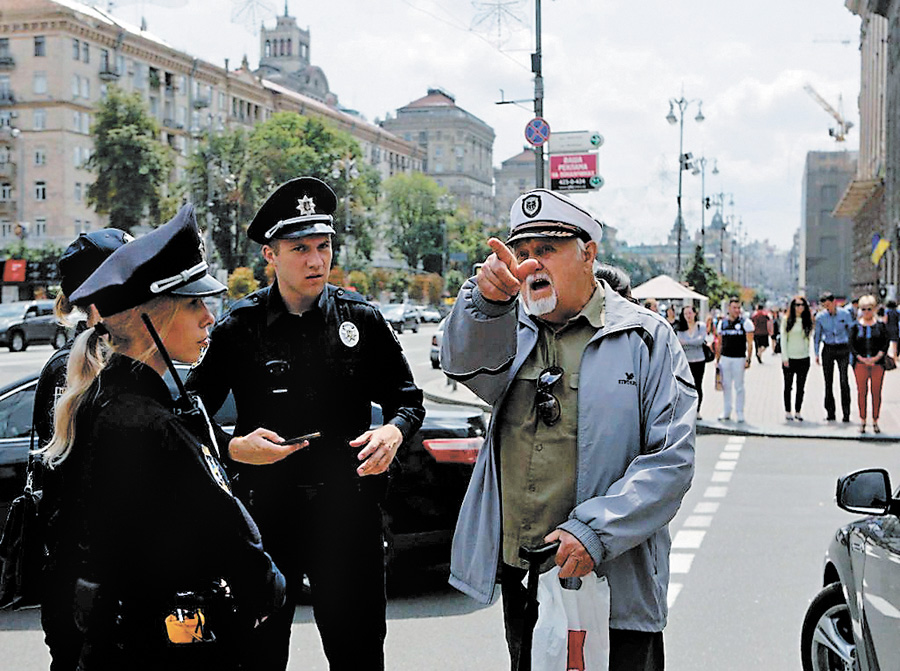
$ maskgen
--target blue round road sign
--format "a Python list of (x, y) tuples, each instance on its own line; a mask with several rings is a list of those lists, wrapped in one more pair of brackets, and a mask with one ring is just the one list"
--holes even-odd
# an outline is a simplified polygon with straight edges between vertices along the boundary
[(550, 138), (550, 127), (547, 121), (540, 117), (535, 117), (526, 125), (525, 132), (525, 138), (530, 144), (536, 147), (542, 146)]

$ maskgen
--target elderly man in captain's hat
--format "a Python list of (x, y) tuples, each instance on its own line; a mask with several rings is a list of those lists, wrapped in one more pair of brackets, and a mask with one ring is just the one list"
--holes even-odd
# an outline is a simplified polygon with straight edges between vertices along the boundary
[(525, 564), (519, 557), (519, 548), (560, 541), (555, 557), (562, 578), (584, 576), (593, 571), (608, 578), (610, 589), (610, 670), (663, 669), (663, 631), (667, 616), (669, 525), (692, 481), (694, 453), (694, 429), (697, 397), (687, 361), (672, 329), (663, 318), (623, 298), (592, 274), (603, 225), (571, 199), (540, 188), (519, 197), (510, 210), (511, 231), (506, 243), (493, 237), (487, 242), (493, 251), (477, 275), (465, 282), (445, 326), (441, 358), (444, 371), (494, 406), (489, 435), (479, 455), (454, 535), (450, 581), (454, 586), (485, 604), (493, 598), (495, 582), (501, 583), (507, 638), (513, 669), (531, 650), (521, 650)]
[[(267, 449), (232, 450), (229, 457), (239, 473), (237, 491), (244, 496), (263, 533), (267, 549), (286, 575), (294, 597), (300, 592), (304, 573), (309, 580), (317, 625), (331, 669), (382, 669), (386, 622), (384, 582), (384, 552), (380, 506), (386, 484), (386, 473), (402, 442), (417, 431), (424, 417), (423, 399), (399, 344), (380, 312), (356, 293), (327, 284), (332, 261), (333, 213), (337, 204), (334, 192), (317, 178), (303, 177), (284, 183), (272, 193), (251, 222), (247, 236), (262, 245), (262, 254), (275, 271), (275, 284), (240, 300), (214, 328), (204, 360), (190, 373), (187, 383), (214, 413), (232, 389), (237, 405), (236, 435), (243, 435), (262, 425), (287, 439), (315, 432), (322, 435), (286, 459), (288, 448), (273, 444)], [(259, 626), (252, 667), (260, 671), (286, 669), (294, 602)], [(385, 425), (369, 431), (372, 401), (382, 406)]]

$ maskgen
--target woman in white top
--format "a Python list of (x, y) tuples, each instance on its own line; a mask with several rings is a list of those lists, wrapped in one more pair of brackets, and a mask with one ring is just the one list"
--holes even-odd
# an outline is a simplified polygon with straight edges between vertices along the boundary
[(703, 397), (702, 382), (706, 364), (706, 358), (703, 349), (707, 335), (706, 325), (697, 321), (697, 313), (693, 306), (687, 304), (682, 309), (676, 325), (677, 336), (685, 352), (698, 394), (697, 419), (701, 419), (700, 413)]

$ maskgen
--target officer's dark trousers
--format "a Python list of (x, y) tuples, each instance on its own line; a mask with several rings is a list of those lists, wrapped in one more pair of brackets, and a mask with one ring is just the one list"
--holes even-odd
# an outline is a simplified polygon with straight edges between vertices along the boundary
[[(610, 628), (609, 671), (664, 671), (664, 654), (663, 633), (616, 629)], [(526, 600), (526, 590), (522, 582), (526, 574), (526, 570), (500, 563), (500, 579), (506, 637), (511, 661), (511, 671), (517, 671), (520, 655), (529, 655), (530, 651), (522, 650), (521, 634), (523, 626), (523, 616)]]
[(849, 362), (849, 347), (845, 345), (832, 345), (824, 344), (821, 357), (823, 369), (825, 390), (825, 398), (824, 402), (827, 418), (835, 419), (836, 406), (833, 389), (834, 365), (838, 367), (842, 413), (844, 419), (849, 418), (851, 401), (848, 372)]
[(383, 645), (386, 634), (386, 600), (381, 510), (377, 504), (354, 489), (343, 489), (337, 490), (295, 489), (278, 497), (262, 497), (255, 493), (250, 510), (260, 527), (264, 545), (286, 577), (290, 594), (287, 605), (256, 629), (253, 642), (248, 648), (248, 667), (257, 671), (282, 671), (287, 668), (291, 625), (303, 574), (309, 577), (315, 619), (331, 671), (380, 671), (384, 669)]
[(76, 627), (73, 610), (74, 598), (74, 577), (64, 574), (67, 572), (44, 572), (41, 599), (41, 622), (45, 635), (45, 642), (49, 649), (51, 657), (50, 671), (74, 671), (82, 650), (83, 636)]

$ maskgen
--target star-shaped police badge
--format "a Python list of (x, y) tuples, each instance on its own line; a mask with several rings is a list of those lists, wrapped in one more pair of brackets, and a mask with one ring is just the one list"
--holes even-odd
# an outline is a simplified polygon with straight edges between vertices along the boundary
[(301, 215), (306, 215), (315, 214), (315, 204), (313, 199), (307, 195), (302, 198), (298, 199), (298, 204), (296, 209), (300, 211)]

